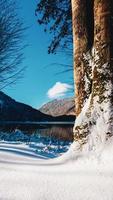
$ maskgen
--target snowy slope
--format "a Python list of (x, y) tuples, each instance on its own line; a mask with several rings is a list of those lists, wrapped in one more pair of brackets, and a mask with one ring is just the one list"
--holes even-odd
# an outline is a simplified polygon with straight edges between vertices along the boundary
[[(65, 199), (66, 200), (113, 200), (113, 140), (109, 140), (104, 145), (102, 144), (100, 149), (97, 152), (96, 150), (80, 151), (75, 144), (72, 145), (69, 151), (62, 156), (58, 158), (52, 159), (47, 160), (45, 156), (38, 155), (34, 156), (34, 154), (29, 151), (28, 147), (22, 144), (21, 145), (9, 144), (0, 144), (0, 200), (61, 200)], [(16, 148), (16, 151), (13, 150)]]

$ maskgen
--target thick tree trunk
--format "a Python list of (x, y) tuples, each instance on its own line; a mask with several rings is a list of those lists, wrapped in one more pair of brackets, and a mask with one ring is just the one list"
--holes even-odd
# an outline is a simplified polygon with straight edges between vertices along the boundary
[(113, 52), (112, 25), (112, 21), (111, 17), (112, 11), (112, 0), (106, 1), (108, 0), (94, 0), (94, 41), (93, 54), (94, 64), (92, 67), (92, 90), (90, 96), (81, 113), (78, 117), (75, 124), (74, 131), (75, 140), (79, 141), (81, 145), (82, 144), (87, 142), (89, 135), (93, 135), (94, 138), (96, 143), (98, 139), (102, 139), (102, 138), (106, 139), (108, 136), (113, 134), (113, 54), (112, 56)]
[(112, 63), (110, 57), (111, 57), (110, 53), (112, 53), (110, 50), (111, 43), (110, 32), (111, 27), (110, 24), (110, 13), (111, 15), (110, 8), (110, 0), (109, 1), (105, 0), (95, 0), (94, 7), (94, 19), (95, 23), (94, 32), (94, 61), (95, 66), (93, 72), (93, 82), (92, 95), (92, 99), (94, 99), (94, 97), (98, 95), (100, 104), (105, 98), (105, 96), (106, 84), (111, 80), (112, 76)]
[[(76, 112), (76, 116), (78, 116), (82, 109), (85, 101), (88, 96), (90, 92), (90, 82), (91, 76), (90, 78), (91, 71), (90, 73), (91, 67), (88, 62), (88, 58), (87, 60), (86, 57), (87, 53), (90, 58), (90, 51), (88, 51), (89, 46), (89, 42), (88, 37), (89, 37), (88, 30), (90, 30), (88, 26), (87, 19), (87, 0), (72, 0), (72, 14), (73, 20), (72, 18), (73, 24), (73, 38), (74, 50), (73, 54), (74, 60), (74, 72), (75, 90), (75, 98)], [(86, 81), (86, 76), (87, 78), (87, 84)], [(87, 69), (87, 74), (86, 71), (86, 67)]]

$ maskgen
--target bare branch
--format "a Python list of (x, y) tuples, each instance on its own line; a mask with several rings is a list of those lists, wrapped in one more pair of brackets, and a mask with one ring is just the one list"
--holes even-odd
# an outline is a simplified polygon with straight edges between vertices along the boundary
[(16, 4), (14, 0), (1, 0), (0, 3), (0, 89), (1, 89), (3, 84), (3, 88), (4, 87), (10, 84), (16, 80), (20, 77), (19, 73), (23, 72), (24, 68), (25, 67), (21, 66), (24, 56), (23, 57), (23, 52), (22, 52), (25, 46), (22, 40), (23, 36), (23, 33), (25, 29), (22, 23), (17, 14), (17, 8)]

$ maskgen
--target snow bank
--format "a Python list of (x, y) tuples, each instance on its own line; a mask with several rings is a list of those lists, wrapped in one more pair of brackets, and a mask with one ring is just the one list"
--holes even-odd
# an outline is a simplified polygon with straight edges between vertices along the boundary
[[(70, 200), (108, 200), (113, 200), (113, 140), (111, 139), (104, 143), (103, 150), (98, 152), (92, 151), (80, 151), (76, 144), (76, 150), (75, 148), (75, 144), (72, 145), (69, 151), (62, 156), (58, 158), (54, 159), (46, 160), (46, 157), (40, 155), (36, 157), (33, 157), (26, 146), (22, 144), (18, 145), (12, 144), (0, 144), (0, 199), (2, 200), (6, 199), (11, 200), (49, 200), (47, 199), (56, 200), (63, 200), (61, 199)], [(16, 149), (16, 151), (13, 150)]]

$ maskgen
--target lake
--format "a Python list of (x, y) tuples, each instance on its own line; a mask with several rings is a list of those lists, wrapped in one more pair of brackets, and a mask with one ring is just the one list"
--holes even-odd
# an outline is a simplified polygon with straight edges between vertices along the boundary
[(68, 123), (70, 124), (64, 123), (59, 123), (54, 124), (48, 123), (38, 123), (40, 124), (32, 123), (34, 124), (28, 123), (24, 123), (26, 124), (21, 123), (17, 124), (18, 123), (8, 123), (4, 124), (0, 124), (0, 142), (3, 143), (13, 143), (18, 144), (23, 143), (33, 149), (34, 152), (35, 150), (35, 153), (42, 154), (48, 154), (49, 157), (56, 157), (67, 151), (69, 148), (69, 147), (73, 140), (73, 123)]

